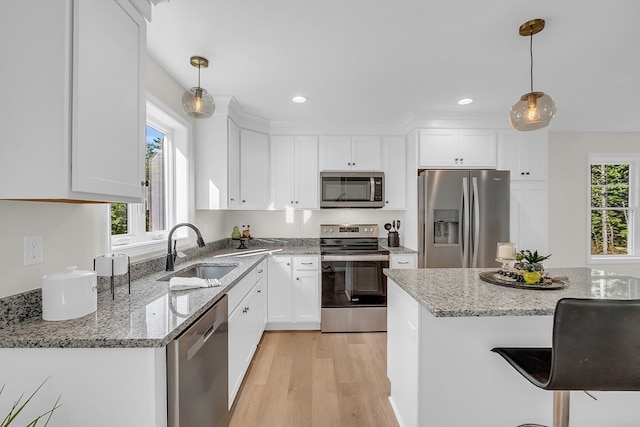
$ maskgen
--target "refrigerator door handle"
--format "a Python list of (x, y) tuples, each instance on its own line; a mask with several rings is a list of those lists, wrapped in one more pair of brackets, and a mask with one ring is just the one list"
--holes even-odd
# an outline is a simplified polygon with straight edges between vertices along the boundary
[(463, 236), (460, 243), (462, 260), (462, 268), (468, 267), (469, 263), (470, 248), (469, 245), (470, 242), (469, 237), (470, 232), (469, 227), (470, 223), (469, 208), (468, 180), (465, 176), (462, 180), (462, 210), (461, 208), (462, 221), (460, 221), (463, 233), (461, 235)]
[(473, 251), (471, 268), (476, 268), (477, 266), (479, 243), (480, 220), (479, 197), (477, 178), (473, 176), (472, 181), (472, 192), (473, 214), (473, 239), (472, 250)]

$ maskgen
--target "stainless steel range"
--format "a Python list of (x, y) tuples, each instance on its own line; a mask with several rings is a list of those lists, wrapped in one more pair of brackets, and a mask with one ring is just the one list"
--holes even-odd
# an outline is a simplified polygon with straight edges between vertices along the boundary
[(351, 332), (386, 331), (387, 281), (382, 269), (389, 267), (389, 251), (378, 246), (378, 226), (374, 224), (328, 224), (320, 226), (320, 244), (322, 267), (322, 295), (321, 332)]

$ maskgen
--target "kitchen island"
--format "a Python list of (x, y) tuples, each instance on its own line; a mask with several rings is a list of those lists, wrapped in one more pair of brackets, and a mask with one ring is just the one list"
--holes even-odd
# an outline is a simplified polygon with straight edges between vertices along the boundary
[[(526, 423), (552, 424), (552, 392), (539, 389), (528, 382), (501, 358), (489, 350), (498, 346), (551, 347), (554, 308), (558, 300), (566, 297), (585, 298), (640, 299), (640, 279), (586, 268), (550, 269), (550, 277), (565, 276), (569, 278), (566, 288), (559, 290), (535, 290), (510, 288), (483, 282), (478, 273), (491, 269), (439, 269), (385, 270), (388, 279), (388, 374), (391, 384), (391, 402), (400, 425), (409, 427), (514, 426)], [(640, 423), (640, 392), (595, 392), (598, 402), (580, 392), (573, 392), (571, 399), (571, 425), (582, 427), (621, 426), (637, 427)]]

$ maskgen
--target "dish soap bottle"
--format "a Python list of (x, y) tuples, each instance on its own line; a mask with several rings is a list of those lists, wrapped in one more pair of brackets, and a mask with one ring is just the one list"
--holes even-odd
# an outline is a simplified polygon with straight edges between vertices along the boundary
[(241, 238), (241, 234), (239, 229), (238, 226), (234, 226), (233, 230), (232, 231), (231, 238), (234, 239), (239, 239)]

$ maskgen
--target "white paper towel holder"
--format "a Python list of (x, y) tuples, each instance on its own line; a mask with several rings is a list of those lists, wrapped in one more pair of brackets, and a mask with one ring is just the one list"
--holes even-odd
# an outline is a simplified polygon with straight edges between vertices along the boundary
[[(106, 255), (101, 255), (95, 258), (93, 263), (94, 265), (94, 271), (96, 271), (97, 276), (104, 277), (110, 277), (110, 285), (112, 296), (112, 300), (115, 299), (115, 285), (114, 276), (120, 275), (127, 274), (128, 278), (128, 293), (131, 294), (131, 288), (130, 257), (125, 254), (120, 254), (116, 255), (112, 254), (108, 254)], [(118, 274), (116, 270), (115, 260), (115, 256), (120, 257), (126, 257), (126, 262), (127, 268), (126, 273)], [(96, 262), (97, 258), (110, 258), (110, 270), (108, 267), (106, 270), (98, 269), (96, 267)]]

